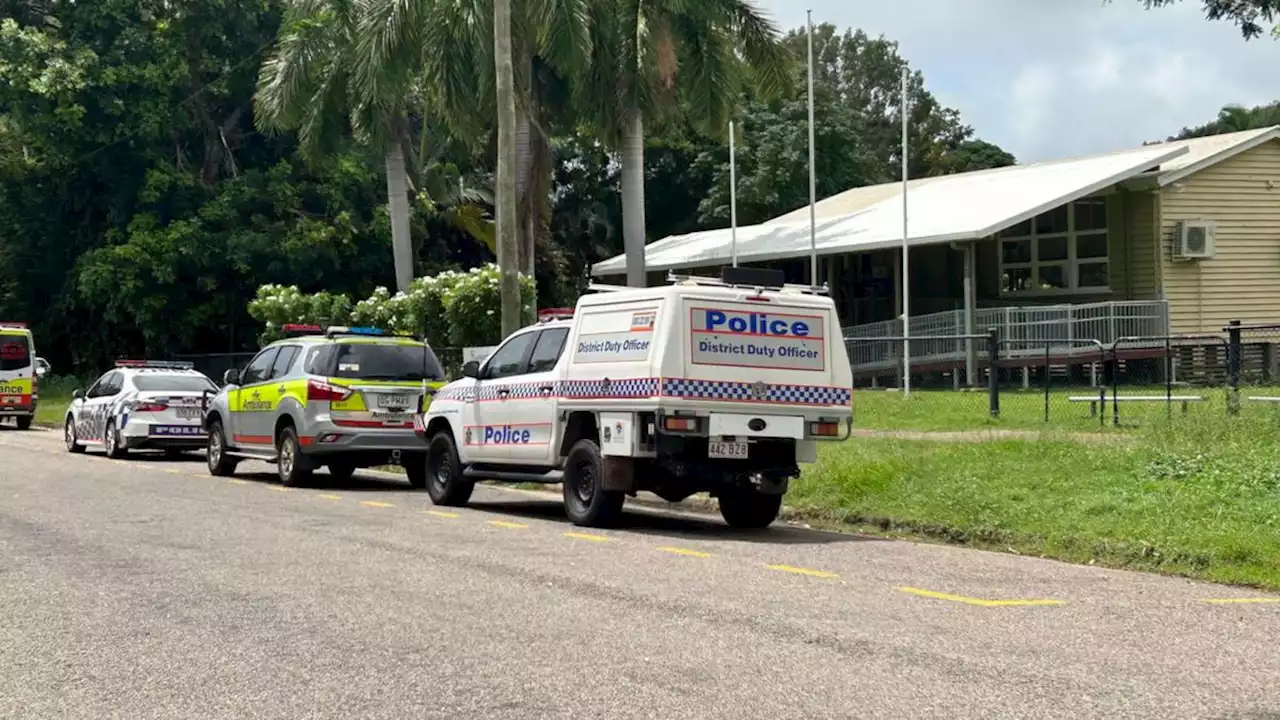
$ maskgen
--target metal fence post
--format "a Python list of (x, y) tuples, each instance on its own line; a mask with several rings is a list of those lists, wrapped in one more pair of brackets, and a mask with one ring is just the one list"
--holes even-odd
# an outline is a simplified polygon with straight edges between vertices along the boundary
[(999, 341), (999, 329), (991, 326), (988, 330), (987, 344), (988, 360), (988, 384), (990, 413), (992, 417), (998, 417), (1000, 412), (999, 401), (999, 381), (998, 377), (1000, 348)]
[(1229, 342), (1227, 355), (1228, 369), (1228, 400), (1227, 407), (1229, 415), (1239, 415), (1239, 388), (1241, 373), (1242, 349), (1241, 324), (1239, 320), (1231, 320), (1227, 329)]

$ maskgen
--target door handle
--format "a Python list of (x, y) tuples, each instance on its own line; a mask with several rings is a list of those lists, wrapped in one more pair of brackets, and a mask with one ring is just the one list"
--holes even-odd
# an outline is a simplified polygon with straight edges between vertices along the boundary
[(539, 391), (543, 393), (550, 393), (554, 390), (554, 386), (546, 385), (548, 386), (540, 386)]
[(286, 386), (282, 384), (277, 388), (278, 392), (283, 393), (287, 392), (287, 388)]
[(251, 393), (251, 397), (256, 397), (260, 396), (260, 392), (256, 390)]
[(510, 396), (510, 388), (501, 388), (496, 391), (499, 396)]

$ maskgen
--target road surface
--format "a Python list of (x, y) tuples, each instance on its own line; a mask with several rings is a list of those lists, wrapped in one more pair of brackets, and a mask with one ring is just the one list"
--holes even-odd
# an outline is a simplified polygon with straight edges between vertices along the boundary
[(0, 716), (30, 718), (663, 718), (1280, 717), (1280, 602), (1258, 592), (984, 552), (776, 527), (764, 533), (734, 533), (714, 519), (630, 510), (623, 528), (602, 531), (574, 528), (549, 496), (480, 487), (472, 507), (443, 511), (392, 479), (367, 474), (343, 485), (287, 490), (273, 484), (269, 466), (246, 464), (235, 481), (208, 477), (201, 460), (116, 460), (62, 452), (58, 433), (0, 431)]

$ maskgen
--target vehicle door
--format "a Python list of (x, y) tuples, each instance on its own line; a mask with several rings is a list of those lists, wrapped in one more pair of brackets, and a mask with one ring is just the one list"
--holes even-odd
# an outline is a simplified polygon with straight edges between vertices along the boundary
[(86, 401), (82, 410), (86, 431), (85, 438), (92, 441), (100, 442), (105, 439), (105, 428), (111, 418), (115, 402), (123, 388), (123, 374), (116, 369), (105, 374), (95, 385), (86, 396)]
[(298, 345), (285, 345), (279, 347), (268, 377), (269, 383), (260, 391), (263, 402), (271, 402), (272, 428), (274, 430), (274, 419), (281, 409), (281, 403), (288, 393), (289, 387), (285, 384), (285, 380), (302, 347)]
[(273, 446), (274, 404), (267, 386), (270, 382), (271, 370), (278, 353), (278, 347), (270, 347), (263, 350), (249, 362), (241, 374), (239, 387), (231, 392), (229, 402), (232, 417), (231, 424), (232, 443), (237, 447), (244, 446), (261, 448)]
[(520, 395), (519, 381), (526, 371), (537, 334), (537, 328), (513, 334), (492, 354), (480, 370), (480, 376), (475, 382), (474, 399), (468, 402), (473, 418), (470, 422), (464, 422), (464, 440), (473, 462), (506, 462), (511, 456), (511, 446), (522, 437), (512, 426), (513, 395)]
[(102, 440), (99, 434), (94, 421), (94, 401), (101, 396), (102, 390), (111, 371), (99, 377), (95, 382), (91, 384), (80, 399), (74, 401), (69, 408), (75, 428), (77, 438), (83, 442), (98, 442)]
[(510, 455), (514, 463), (549, 467), (555, 463), (551, 442), (554, 436), (554, 425), (557, 401), (556, 386), (558, 361), (562, 354), (569, 331), (569, 327), (557, 327), (540, 330), (533, 344), (526, 372), (519, 377), (519, 391), (511, 395), (506, 407), (514, 441), (510, 446)]

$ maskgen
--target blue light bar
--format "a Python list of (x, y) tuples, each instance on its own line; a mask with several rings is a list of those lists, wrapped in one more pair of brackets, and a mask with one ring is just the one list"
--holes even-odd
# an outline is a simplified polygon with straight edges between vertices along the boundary
[(359, 326), (355, 327), (345, 326), (330, 326), (325, 333), (329, 336), (340, 335), (356, 335), (380, 337), (415, 337), (412, 333), (406, 332), (394, 331), (381, 328)]

